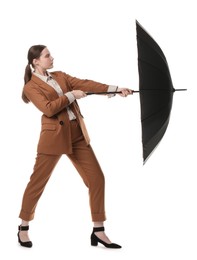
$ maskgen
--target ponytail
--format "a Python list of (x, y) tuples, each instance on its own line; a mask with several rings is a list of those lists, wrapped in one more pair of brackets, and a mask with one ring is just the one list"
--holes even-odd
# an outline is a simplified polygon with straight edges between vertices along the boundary
[(31, 66), (28, 62), (28, 64), (25, 69), (24, 81), (25, 85), (28, 81), (30, 81), (32, 74)]
[[(25, 85), (28, 81), (30, 81), (32, 74), (32, 72), (30, 64), (28, 62), (28, 64), (25, 69), (24, 81)], [(30, 101), (26, 96), (24, 92), (24, 89), (22, 92), (22, 99), (25, 103), (29, 103)]]
[[(34, 59), (38, 59), (40, 56), (44, 48), (46, 48), (46, 46), (44, 45), (35, 45), (31, 47), (30, 48), (28, 52), (27, 59), (28, 57), (28, 64), (25, 69), (24, 82), (25, 84), (31, 80), (32, 74), (32, 72), (31, 65), (34, 69), (33, 61)], [(29, 103), (30, 101), (25, 94), (23, 88), (22, 94), (22, 98), (25, 103)]]

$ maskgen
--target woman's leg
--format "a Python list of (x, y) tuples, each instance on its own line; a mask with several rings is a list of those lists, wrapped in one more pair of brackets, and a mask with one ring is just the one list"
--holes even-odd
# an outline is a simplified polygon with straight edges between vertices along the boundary
[[(30, 180), (25, 190), (23, 197), (21, 210), (19, 216), (22, 220), (21, 226), (28, 226), (30, 219), (31, 221), (34, 217), (35, 210), (39, 199), (41, 196), (54, 168), (61, 156), (57, 155), (38, 154), (36, 160), (33, 173), (30, 178)], [(28, 235), (28, 231), (20, 231), (20, 235), (21, 241), (27, 241), (29, 240)]]
[[(102, 170), (90, 145), (88, 147), (84, 139), (79, 126), (78, 127), (77, 122), (73, 122), (71, 126), (72, 128), (71, 134), (72, 132), (73, 153), (68, 156), (79, 173), (89, 190), (89, 197), (92, 220), (94, 223), (94, 227), (103, 227), (103, 223), (106, 219), (105, 212), (105, 206), (104, 202), (105, 198), (105, 181), (104, 176)], [(99, 238), (107, 243), (111, 243), (111, 242), (104, 232), (96, 232), (96, 234)]]
[(82, 178), (85, 184), (89, 190), (89, 199), (92, 218), (92, 222), (102, 222), (106, 220), (105, 212), (104, 197), (105, 181), (103, 173), (101, 168), (92, 149), (90, 145), (88, 147), (84, 139), (81, 131), (79, 126), (76, 121), (71, 123), (72, 132), (71, 130), (72, 136), (72, 144), (73, 152), (74, 153), (67, 155), (72, 162), (75, 167)]

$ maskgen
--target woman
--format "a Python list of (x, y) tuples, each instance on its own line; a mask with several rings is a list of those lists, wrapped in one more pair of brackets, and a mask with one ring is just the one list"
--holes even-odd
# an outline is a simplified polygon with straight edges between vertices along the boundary
[(33, 247), (28, 235), (29, 221), (33, 220), (37, 203), (51, 175), (51, 174), (62, 154), (66, 154), (73, 164), (82, 178), (89, 191), (90, 207), (93, 224), (93, 231), (91, 235), (91, 245), (96, 246), (98, 242), (109, 248), (121, 248), (121, 246), (111, 242), (104, 232), (105, 211), (104, 204), (104, 176), (101, 168), (90, 145), (90, 141), (76, 100), (85, 97), (87, 91), (102, 92), (111, 92), (120, 91), (120, 95), (125, 97), (129, 94), (132, 94), (132, 90), (110, 86), (90, 80), (82, 80), (71, 76), (60, 71), (48, 73), (48, 69), (53, 68), (53, 59), (47, 47), (43, 45), (33, 45), (28, 52), (28, 64), (26, 67), (24, 79), (26, 84), (23, 89), (22, 98), (25, 103), (31, 102), (43, 113), (42, 118), (42, 126), (37, 149), (37, 156), (32, 175), (23, 195), (22, 206), (19, 216), (22, 221), (18, 233), (18, 240), (21, 246), (28, 247)]

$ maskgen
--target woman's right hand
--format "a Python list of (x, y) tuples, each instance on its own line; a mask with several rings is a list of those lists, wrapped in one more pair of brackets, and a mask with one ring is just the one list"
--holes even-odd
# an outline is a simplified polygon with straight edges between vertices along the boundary
[(75, 90), (71, 91), (71, 92), (77, 100), (78, 99), (88, 96), (86, 94), (86, 93), (80, 90)]

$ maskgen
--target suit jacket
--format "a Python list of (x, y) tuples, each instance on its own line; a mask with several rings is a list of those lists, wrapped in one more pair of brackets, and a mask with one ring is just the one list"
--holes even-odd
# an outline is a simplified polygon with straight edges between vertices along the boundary
[[(71, 132), (68, 114), (67, 111), (67, 106), (70, 105), (70, 107), (74, 113), (80, 125), (87, 144), (88, 145), (90, 141), (87, 132), (79, 107), (75, 100), (71, 105), (66, 95), (58, 96), (57, 92), (49, 85), (37, 77), (33, 74), (31, 79), (24, 87), (24, 92), (27, 97), (43, 114), (41, 120), (41, 129), (40, 136), (37, 148), (38, 153), (51, 154), (59, 155), (60, 154), (68, 154), (72, 153)], [(51, 72), (50, 73), (52, 76), (58, 83), (64, 93), (74, 90), (81, 90), (85, 92), (92, 91), (96, 92), (100, 92), (107, 91), (108, 85), (85, 79), (86, 80), (79, 79), (71, 76), (61, 71)]]

